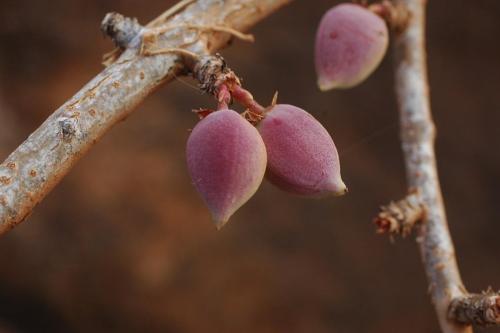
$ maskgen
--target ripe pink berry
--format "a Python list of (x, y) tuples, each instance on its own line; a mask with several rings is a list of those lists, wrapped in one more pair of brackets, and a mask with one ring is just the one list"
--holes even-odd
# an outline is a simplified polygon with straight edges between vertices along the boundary
[(222, 227), (234, 212), (244, 204), (256, 191), (261, 183), (265, 173), (267, 159), (265, 146), (261, 137), (255, 127), (248, 122), (236, 112), (231, 110), (221, 110), (210, 114), (196, 125), (189, 137), (187, 144), (187, 162), (190, 175), (194, 185), (211, 211), (215, 223), (218, 228)]
[(335, 6), (325, 13), (321, 21), (316, 35), (315, 56), (315, 62), (319, 88), (324, 91), (336, 88), (347, 88), (357, 85), (367, 78), (376, 68), (384, 57), (388, 44), (388, 29), (383, 19), (366, 8), (359, 5), (346, 3)]
[(341, 178), (338, 153), (331, 137), (325, 128), (311, 115), (305, 111), (292, 105), (278, 104), (272, 108), (258, 126), (259, 131), (266, 146), (268, 157), (268, 164), (266, 176), (269, 180), (283, 190), (296, 194), (310, 196), (341, 195), (346, 193), (347, 189)]

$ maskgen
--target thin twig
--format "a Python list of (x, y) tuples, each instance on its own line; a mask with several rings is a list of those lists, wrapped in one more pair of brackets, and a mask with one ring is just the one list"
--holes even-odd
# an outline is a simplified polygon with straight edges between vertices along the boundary
[(174, 29), (192, 29), (201, 31), (205, 32), (209, 31), (220, 32), (224, 32), (229, 34), (241, 40), (248, 42), (253, 42), (256, 40), (252, 34), (246, 34), (236, 30), (230, 27), (217, 25), (211, 25), (211, 26), (195, 24), (180, 24), (182, 25), (167, 26), (151, 29), (149, 33), (153, 35), (158, 35)]
[(159, 49), (155, 49), (151, 50), (147, 49), (143, 51), (142, 50), (142, 54), (146, 56), (150, 56), (164, 54), (177, 54), (181, 55), (186, 56), (192, 59), (199, 59), (199, 55), (193, 52), (187, 50), (183, 48), (161, 48)]
[[(146, 57), (138, 54), (139, 43), (131, 43), (117, 61), (105, 69), (55, 112), (23, 143), (0, 165), (0, 235), (24, 220), (34, 208), (69, 171), (74, 164), (115, 124), (128, 116), (134, 108), (159, 86), (174, 79), (184, 68), (177, 54), (163, 54), (152, 57)], [(198, 1), (183, 1), (181, 6), (152, 22), (151, 27), (163, 23), (167, 25), (186, 24), (210, 26), (222, 24), (237, 31), (245, 31), (250, 27), (292, 0), (200, 0)], [(188, 51), (201, 55), (227, 45), (230, 35), (206, 32), (189, 46)], [(166, 36), (158, 39), (158, 48), (177, 48), (184, 44), (184, 34), (180, 33), (175, 36)]]
[(147, 28), (151, 28), (155, 26), (159, 25), (165, 22), (167, 19), (176, 14), (189, 5), (196, 1), (197, 0), (182, 0), (164, 12), (146, 25)]
[(402, 147), (406, 163), (408, 186), (420, 190), (422, 201), (426, 208), (426, 217), (424, 223), (420, 225), (418, 240), (429, 284), (429, 288), (439, 321), (443, 333), (468, 333), (473, 331), (470, 326), (458, 324), (448, 318), (448, 308), (452, 300), (466, 294), (457, 266), (454, 247), (448, 228), (436, 166), (436, 158), (434, 149), (435, 129), (431, 114), (428, 89), (425, 44), (425, 0), (398, 0), (399, 3), (406, 6), (410, 14), (408, 25), (403, 31), (396, 35), (395, 42), (395, 65), (396, 73), (395, 82), (400, 114)]
[[(184, 47), (192, 43), (190, 42), (186, 42), (175, 48), (170, 47), (158, 49), (154, 48), (157, 43), (157, 37), (174, 29), (195, 29), (201, 32), (224, 32), (229, 34), (244, 41), (251, 42), (255, 41), (254, 36), (250, 34), (246, 34), (229, 27), (221, 26), (209, 26), (189, 24), (177, 24), (173, 26), (165, 26), (146, 30), (142, 35), (142, 40), (139, 53), (148, 56), (169, 53), (175, 53), (182, 54), (191, 58), (197, 58), (198, 56), (194, 53), (187, 50)], [(112, 52), (104, 55), (104, 59), (111, 59), (117, 56), (114, 49)], [(117, 43), (113, 35), (111, 36), (115, 43), (120, 46), (119, 39)]]

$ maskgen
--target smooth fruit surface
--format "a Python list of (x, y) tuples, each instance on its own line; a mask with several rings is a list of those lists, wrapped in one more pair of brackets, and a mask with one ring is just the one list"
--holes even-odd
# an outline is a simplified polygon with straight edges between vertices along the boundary
[(284, 190), (295, 194), (309, 196), (341, 195), (346, 192), (346, 187), (341, 178), (338, 153), (332, 138), (324, 127), (311, 115), (305, 111), (292, 105), (278, 104), (272, 108), (258, 126), (266, 147), (268, 155), (268, 164), (266, 176), (272, 183)]
[(231, 110), (221, 110), (212, 113), (198, 123), (190, 134), (187, 144), (187, 163), (190, 176), (195, 187), (207, 205), (218, 228), (222, 227), (234, 212), (244, 204), (256, 191), (261, 183), (265, 173), (267, 159), (265, 146), (261, 137), (255, 127), (248, 122), (236, 112)]
[(335, 6), (324, 14), (316, 34), (315, 55), (315, 64), (319, 88), (324, 91), (336, 88), (347, 88), (357, 85), (367, 78), (378, 66), (386, 53), (388, 42), (388, 29), (383, 19), (366, 8), (359, 5), (346, 3)]

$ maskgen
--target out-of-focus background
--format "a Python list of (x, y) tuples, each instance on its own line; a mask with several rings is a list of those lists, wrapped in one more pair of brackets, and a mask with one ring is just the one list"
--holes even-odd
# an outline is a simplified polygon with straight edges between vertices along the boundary
[[(346, 197), (317, 200), (295, 198), (266, 183), (221, 232), (216, 231), (209, 218), (209, 214), (191, 184), (186, 170), (184, 151), (189, 129), (197, 123), (192, 108), (213, 106), (213, 101), (196, 90), (190, 79), (182, 79), (159, 90), (93, 148), (34, 212), (28, 221), (0, 239), (0, 333), (56, 332), (171, 332), (175, 333), (274, 332), (302, 333), (345, 332), (438, 332), (437, 323), (427, 293), (427, 285), (413, 237), (391, 243), (387, 237), (376, 235), (371, 221), (380, 205), (401, 197), (406, 193), (404, 168), (398, 140), (398, 121), (393, 90), (391, 53), (368, 81), (353, 90), (321, 93), (316, 89), (312, 57), (315, 30), (320, 17), (335, 1), (297, 1), (252, 29), (257, 39), (255, 44), (236, 42), (222, 53), (257, 99), (266, 104), (279, 89), (279, 101), (302, 106), (320, 120), (333, 135), (341, 155), (343, 175), (350, 191)], [(500, 4), (499, 0), (455, 1), (429, 1), (428, 48), (432, 104), (438, 129), (439, 170), (452, 232), (463, 277), (469, 290), (480, 291), (487, 287), (500, 288), (500, 149), (500, 45)], [(27, 137), (47, 116), (101, 70), (101, 55), (112, 48), (99, 31), (100, 20), (109, 11), (118, 11), (147, 23), (175, 1), (93, 0), (1, 0), (0, 11), (0, 161)], [(484, 332), (500, 332), (497, 327)]]

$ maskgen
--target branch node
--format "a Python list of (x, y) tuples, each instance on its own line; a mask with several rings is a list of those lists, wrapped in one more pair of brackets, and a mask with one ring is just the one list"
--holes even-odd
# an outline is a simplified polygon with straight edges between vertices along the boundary
[(420, 196), (418, 191), (414, 190), (409, 193), (404, 199), (396, 202), (391, 202), (386, 206), (382, 206), (378, 216), (373, 221), (377, 228), (377, 233), (381, 234), (386, 233), (393, 235), (401, 235), (404, 237), (410, 234), (412, 229), (418, 222), (422, 220), (425, 214), (425, 209), (421, 202)]
[(199, 84), (201, 90), (216, 97), (219, 104), (219, 109), (226, 108), (231, 104), (233, 99), (245, 107), (249, 111), (244, 113), (245, 118), (252, 123), (256, 124), (263, 118), (266, 108), (262, 106), (255, 100), (250, 92), (242, 87), (240, 80), (234, 72), (227, 65), (224, 59), (220, 54), (213, 55), (201, 56), (193, 69), (193, 77), (198, 80)]
[(68, 142), (74, 137), (77, 131), (76, 127), (74, 122), (75, 122), (74, 118), (63, 118), (59, 120), (59, 124), (63, 141)]
[(480, 294), (470, 294), (462, 297), (456, 298), (451, 302), (448, 313), (448, 318), (462, 324), (479, 326), (483, 327), (495, 325), (500, 325), (500, 293), (495, 293), (490, 289)]
[(121, 14), (114, 12), (109, 12), (104, 18), (101, 24), (101, 30), (103, 34), (110, 37), (116, 46), (123, 50), (127, 48), (130, 44), (133, 39), (141, 32), (142, 26), (138, 22), (137, 18), (130, 18), (126, 17)]
[(202, 55), (193, 70), (193, 76), (197, 79), (200, 84), (200, 90), (217, 97), (221, 85), (235, 85), (240, 86), (241, 84), (239, 79), (233, 71), (228, 67), (224, 58), (219, 54), (203, 56)]

